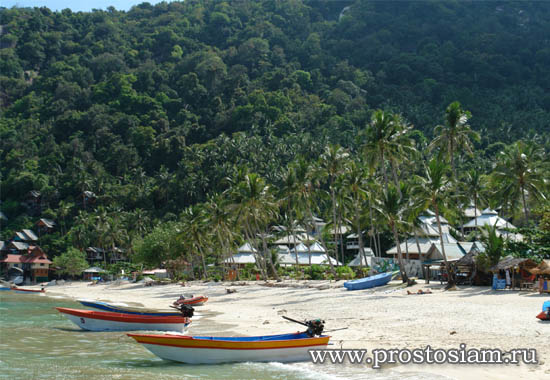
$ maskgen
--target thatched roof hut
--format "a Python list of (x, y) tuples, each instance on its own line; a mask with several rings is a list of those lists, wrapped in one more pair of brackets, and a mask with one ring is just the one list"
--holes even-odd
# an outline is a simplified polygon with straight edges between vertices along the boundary
[(529, 269), (529, 272), (536, 275), (550, 275), (550, 260), (546, 259), (548, 260), (543, 260), (537, 267)]
[(455, 262), (456, 267), (471, 267), (475, 264), (476, 260), (476, 256), (480, 253), (476, 250), (470, 250), (467, 254), (462, 257), (462, 258)]
[(537, 267), (537, 263), (530, 259), (524, 258), (517, 258), (508, 256), (500, 260), (498, 264), (490, 268), (490, 272), (497, 272), (501, 270), (505, 270), (510, 269), (517, 267), (521, 267), (528, 270)]

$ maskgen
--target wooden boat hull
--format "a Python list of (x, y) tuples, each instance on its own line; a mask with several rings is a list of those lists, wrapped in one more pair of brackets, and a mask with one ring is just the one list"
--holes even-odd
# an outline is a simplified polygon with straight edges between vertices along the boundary
[(152, 353), (163, 359), (190, 364), (211, 364), (233, 362), (244, 362), (248, 361), (255, 362), (287, 362), (310, 361), (309, 349), (323, 349), (327, 346), (330, 336), (310, 337), (303, 333), (272, 336), (233, 338), (199, 337), (166, 335), (154, 335), (128, 334)]
[(77, 301), (79, 301), (82, 305), (103, 311), (113, 312), (118, 313), (122, 313), (147, 316), (181, 316), (181, 313), (177, 311), (164, 311), (152, 309), (142, 308), (135, 308), (127, 306), (118, 305), (110, 304), (105, 302), (89, 300), (81, 299)]
[(55, 308), (60, 312), (64, 314), (69, 320), (84, 330), (93, 331), (136, 331), (140, 330), (153, 331), (166, 331), (183, 333), (191, 322), (189, 318), (179, 316), (173, 317), (140, 316), (118, 313), (102, 312), (63, 308)]
[(380, 286), (386, 285), (391, 279), (393, 275), (391, 272), (387, 272), (376, 275), (356, 280), (350, 281), (344, 283), (344, 287), (348, 290), (356, 290), (367, 289)]

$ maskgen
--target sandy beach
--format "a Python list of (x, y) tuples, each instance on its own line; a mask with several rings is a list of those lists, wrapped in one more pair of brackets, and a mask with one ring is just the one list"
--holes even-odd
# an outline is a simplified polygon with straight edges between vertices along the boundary
[[(548, 296), (530, 292), (508, 291), (494, 291), (487, 287), (462, 287), (456, 291), (444, 291), (439, 284), (420, 284), (405, 289), (397, 282), (372, 290), (346, 291), (341, 282), (313, 281), (302, 282), (289, 281), (281, 283), (211, 283), (191, 282), (183, 286), (174, 284), (145, 287), (141, 284), (119, 283), (91, 285), (87, 282), (73, 282), (46, 287), (46, 296), (64, 296), (76, 299), (83, 298), (140, 304), (147, 307), (165, 309), (181, 294), (207, 295), (211, 299), (204, 305), (195, 310), (204, 316), (193, 329), (220, 335), (263, 335), (300, 330), (299, 326), (282, 319), (281, 315), (303, 320), (317, 317), (326, 320), (326, 330), (348, 327), (347, 329), (330, 333), (335, 348), (360, 348), (370, 350), (377, 348), (423, 348), (429, 345), (433, 348), (458, 348), (462, 342), (469, 348), (497, 348), (503, 350), (518, 348), (532, 348), (537, 350), (539, 365), (391, 365), (394, 371), (419, 371), (442, 375), (452, 379), (540, 379), (550, 376), (550, 324), (541, 322), (535, 318)], [(431, 294), (407, 295), (407, 290), (415, 293), (418, 289), (431, 290)], [(226, 289), (235, 289), (235, 293), (228, 294)]]

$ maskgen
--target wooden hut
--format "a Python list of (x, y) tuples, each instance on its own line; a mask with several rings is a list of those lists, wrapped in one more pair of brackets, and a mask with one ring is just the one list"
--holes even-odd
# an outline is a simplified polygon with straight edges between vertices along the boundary
[(521, 289), (523, 282), (532, 282), (530, 269), (531, 270), (537, 267), (537, 263), (530, 259), (526, 258), (516, 258), (511, 256), (507, 256), (500, 260), (498, 264), (490, 268), (490, 271), (496, 274), (501, 274), (506, 271), (510, 271), (511, 281), (511, 287), (514, 288), (517, 286)]
[(543, 260), (538, 266), (529, 270), (533, 275), (538, 276), (538, 281), (534, 281), (538, 286), (539, 293), (550, 293), (550, 260)]

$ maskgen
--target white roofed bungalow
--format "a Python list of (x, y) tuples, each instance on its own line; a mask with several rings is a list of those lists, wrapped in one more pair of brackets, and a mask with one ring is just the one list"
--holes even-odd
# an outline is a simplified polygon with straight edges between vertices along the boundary
[(294, 247), (294, 245), (297, 245), (303, 242), (314, 241), (315, 239), (314, 237), (304, 232), (300, 232), (302, 233), (295, 233), (295, 235), (294, 236), (290, 234), (282, 237), (276, 240), (273, 244), (276, 245), (285, 245), (289, 247)]
[(229, 264), (233, 264), (239, 266), (243, 266), (247, 264), (255, 264), (256, 260), (257, 250), (251, 246), (251, 244), (247, 242), (238, 248), (237, 252), (231, 257), (225, 259), (223, 263)]
[(327, 255), (326, 251), (319, 243), (315, 242), (309, 248), (304, 244), (299, 244), (296, 249), (283, 254), (279, 254), (279, 264), (285, 266), (292, 265), (296, 265), (296, 258), (298, 258), (298, 265), (310, 265), (310, 254), (311, 256), (311, 264), (320, 265), (330, 265), (329, 260), (334, 265), (343, 265), (335, 259)]
[(466, 234), (481, 228), (485, 226), (494, 226), (497, 230), (497, 234), (511, 240), (518, 241), (523, 241), (523, 236), (518, 233), (513, 233), (505, 230), (511, 229), (515, 229), (516, 227), (504, 219), (500, 217), (496, 211), (489, 208), (483, 210), (480, 216), (471, 220), (467, 223), (462, 226)]

